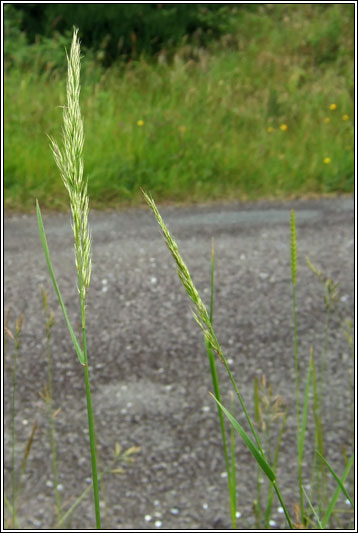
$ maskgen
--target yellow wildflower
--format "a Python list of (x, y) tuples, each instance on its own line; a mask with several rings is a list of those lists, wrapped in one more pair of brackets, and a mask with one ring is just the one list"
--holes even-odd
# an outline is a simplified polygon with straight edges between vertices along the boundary
[(144, 121), (142, 120), (138, 120), (137, 123), (138, 126), (143, 126), (144, 125)]
[(329, 123), (330, 122), (330, 118), (329, 117), (325, 117), (324, 120), (325, 123)]
[(287, 131), (288, 127), (287, 124), (281, 124), (280, 129), (283, 131)]
[(332, 111), (336, 109), (337, 107), (337, 105), (333, 103), (333, 104), (330, 105), (330, 110), (332, 110)]
[(325, 157), (323, 161), (325, 164), (330, 164), (331, 162), (331, 158), (329, 157)]
[(349, 115), (348, 114), (344, 114), (342, 117), (343, 118), (341, 119), (345, 121), (349, 119)]

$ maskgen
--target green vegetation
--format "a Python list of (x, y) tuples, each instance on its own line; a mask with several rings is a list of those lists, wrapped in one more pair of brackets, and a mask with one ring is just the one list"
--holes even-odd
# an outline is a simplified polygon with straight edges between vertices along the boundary
[[(322, 400), (322, 390), (317, 394), (317, 386), (311, 382), (316, 380), (316, 367), (312, 349), (307, 369), (300, 368), (298, 358), (298, 343), (296, 297), (297, 261), (297, 250), (295, 212), (291, 210), (291, 277), (293, 290), (294, 362), (296, 381), (297, 465), (299, 501), (295, 515), (296, 523), (291, 517), (283, 495), (278, 486), (279, 480), (275, 477), (280, 445), (286, 420), (286, 414), (282, 412), (279, 396), (272, 402), (272, 389), (266, 387), (265, 378), (261, 383), (261, 394), (256, 380), (254, 388), (255, 419), (269, 443), (271, 424), (277, 418), (285, 417), (277, 432), (277, 439), (273, 461), (268, 458), (272, 445), (268, 445), (268, 453), (264, 451), (258, 432), (254, 428), (254, 424), (216, 336), (213, 325), (213, 276), (214, 262), (212, 258), (211, 289), (211, 307), (209, 315), (194, 284), (176, 243), (160, 214), (154, 201), (148, 194), (144, 193), (144, 197), (152, 210), (161, 228), (164, 240), (177, 265), (177, 273), (188, 295), (192, 301), (194, 318), (203, 332), (209, 359), (215, 393), (211, 395), (219, 407), (219, 416), (228, 480), (228, 488), (233, 529), (237, 529), (236, 502), (237, 492), (235, 458), (235, 450), (233, 440), (229, 451), (225, 429), (222, 418), (222, 412), (228, 418), (232, 427), (236, 430), (256, 461), (259, 473), (264, 474), (270, 484), (268, 489), (266, 511), (262, 516), (262, 497), (260, 483), (263, 478), (258, 477), (258, 497), (253, 506), (256, 517), (256, 527), (269, 529), (273, 495), (275, 491), (290, 529), (326, 528), (332, 518), (339, 521), (338, 513), (334, 517), (334, 511), (340, 491), (344, 493), (353, 510), (355, 508), (344, 484), (354, 462), (354, 452), (347, 461), (344, 473), (339, 477), (321, 453), (323, 449), (324, 431), (321, 418), (317, 414), (317, 406)], [(310, 496), (304, 488), (304, 456), (307, 425), (311, 392), (311, 387), (313, 391), (313, 400), (315, 452), (332, 475), (338, 485), (330, 498), (326, 495), (327, 487), (321, 465), (314, 464), (314, 473), (319, 479), (318, 484), (314, 486)], [(249, 434), (233, 415), (220, 401), (220, 388), (218, 376), (213, 358), (214, 352), (219, 358), (227, 372), (249, 428)], [(304, 383), (304, 395), (302, 403), (300, 397), (300, 387), (303, 371), (307, 374)], [(269, 426), (265, 420), (268, 414), (271, 419)], [(321, 380), (325, 369), (321, 364)]]
[[(180, 44), (163, 46), (154, 56), (138, 55), (130, 61), (116, 60), (106, 69), (98, 50), (88, 48), (84, 56), (81, 102), (86, 131), (85, 168), (92, 208), (108, 208), (123, 205), (140, 205), (144, 202), (139, 188), (151, 191), (159, 202), (192, 202), (352, 192), (354, 181), (354, 6), (349, 4), (264, 4), (253, 10), (226, 11), (224, 31), (204, 43), (197, 39), (181, 39)], [(32, 211), (37, 197), (43, 209), (67, 209), (67, 197), (54, 165), (48, 157), (48, 135), (58, 135), (59, 104), (64, 104), (63, 50), (69, 46), (68, 32), (51, 38), (47, 36), (30, 45), (21, 31), (12, 23), (5, 46), (5, 119), (4, 205), (6, 210)], [(14, 19), (14, 12), (5, 12), (5, 23)], [(215, 13), (206, 17), (215, 20)]]
[[(290, 528), (327, 527), (333, 519), (339, 523), (339, 512), (334, 510), (341, 491), (353, 509), (353, 503), (346, 482), (354, 461), (354, 454), (347, 458), (344, 472), (340, 476), (324, 457), (324, 429), (322, 421), (322, 406), (328, 321), (337, 297), (337, 285), (329, 278), (325, 279), (322, 273), (307, 259), (310, 268), (325, 288), (324, 301), (327, 315), (324, 349), (318, 371), (312, 350), (307, 368), (301, 368), (298, 356), (298, 335), (296, 301), (297, 247), (295, 216), (291, 211), (291, 274), (293, 293), (293, 355), (296, 380), (297, 463), (299, 503), (294, 520), (286, 503), (284, 494), (276, 474), (279, 452), (287, 415), (281, 408), (281, 402), (272, 396), (272, 390), (263, 379), (254, 383), (254, 417), (251, 416), (216, 335), (213, 324), (214, 284), (214, 247), (212, 254), (210, 311), (208, 312), (193, 282), (189, 271), (179, 252), (178, 246), (166, 226), (152, 197), (144, 191), (144, 198), (152, 210), (163, 232), (164, 239), (176, 263), (179, 277), (192, 302), (194, 318), (204, 335), (215, 395), (211, 394), (217, 405), (228, 479), (228, 490), (233, 528), (237, 527), (237, 481), (235, 458), (235, 431), (256, 460), (258, 470), (258, 497), (253, 506), (256, 517), (256, 527), (269, 527), (273, 498), (276, 494)], [(92, 485), (86, 488), (69, 508), (65, 509), (59, 493), (58, 478), (58, 465), (56, 447), (55, 417), (52, 381), (51, 332), (54, 324), (52, 312), (48, 310), (47, 293), (42, 290), (43, 306), (47, 341), (48, 383), (42, 396), (48, 406), (49, 438), (51, 444), (52, 472), (55, 485), (56, 519), (58, 528), (68, 520), (80, 502), (93, 487), (96, 528), (101, 529), (99, 484), (105, 472), (97, 474), (96, 443), (89, 378), (86, 333), (86, 297), (91, 275), (91, 240), (87, 223), (89, 205), (86, 179), (83, 174), (83, 152), (84, 142), (83, 127), (79, 103), (80, 89), (80, 50), (77, 33), (75, 28), (68, 61), (67, 104), (63, 109), (64, 122), (62, 143), (59, 147), (49, 133), (50, 143), (54, 157), (69, 197), (72, 216), (72, 227), (74, 235), (78, 290), (80, 299), (82, 342), (78, 341), (69, 319), (53, 270), (39, 204), (36, 199), (36, 210), (40, 236), (51, 279), (61, 307), (80, 363), (83, 367), (86, 390), (92, 473)], [(131, 130), (131, 142), (128, 146), (128, 153), (135, 156), (132, 162), (139, 167), (159, 150), (164, 159), (163, 144), (167, 138), (170, 147), (173, 139), (169, 133), (175, 122), (162, 123), (167, 136), (159, 129), (157, 135), (163, 137), (156, 150), (155, 136), (157, 131), (153, 126), (155, 119), (160, 120), (153, 112), (157, 105), (165, 115), (163, 100), (168, 102), (176, 101), (180, 110), (180, 97), (173, 92), (166, 96), (162, 82), (166, 78), (167, 88), (171, 86), (172, 76), (177, 72), (179, 80), (197, 76), (201, 69), (209, 68), (210, 62), (215, 60), (206, 52), (200, 52), (191, 70), (183, 59), (182, 50), (176, 54), (173, 66), (158, 65), (154, 68), (143, 62), (124, 70), (120, 79), (119, 72), (115, 74), (120, 89), (119, 79), (127, 80), (125, 87), (137, 87), (131, 96), (136, 95), (136, 110), (132, 99), (131, 117), (137, 112), (137, 119)], [(20, 526), (17, 514), (22, 481), (37, 425), (36, 420), (25, 449), (20, 470), (15, 456), (16, 442), (15, 420), (16, 416), (16, 398), (18, 387), (16, 372), (21, 344), (22, 316), (16, 320), (15, 335), (9, 329), (9, 313), (5, 321), (5, 349), (10, 338), (13, 342), (14, 348), (10, 370), (12, 377), (11, 416), (11, 498), (5, 497), (5, 502), (8, 513), (8, 524), (12, 527)], [(142, 173), (135, 183), (125, 181), (125, 174), (116, 191), (135, 198), (135, 187), (148, 186), (164, 199), (171, 199), (175, 197), (183, 198), (192, 191), (195, 199), (210, 198), (209, 175), (207, 183), (200, 181), (199, 166), (196, 183), (184, 180), (186, 187), (183, 197), (179, 196), (179, 185), (172, 174), (172, 182), (154, 180), (152, 172)], [(101, 141), (99, 134), (110, 131), (114, 116), (108, 117), (107, 125), (105, 112), (110, 107), (114, 113), (116, 100), (106, 99), (114, 93), (113, 81), (114, 69), (100, 75), (91, 100), (89, 91), (85, 97), (89, 109), (95, 110), (94, 115), (97, 122), (93, 128), (89, 128), (89, 135), (96, 136), (97, 144), (102, 143), (103, 153), (108, 144), (108, 136)], [(280, 150), (294, 149), (295, 133), (290, 137), (290, 133), (294, 126), (280, 110), (283, 104), (278, 95), (271, 88), (267, 106), (270, 110), (265, 116), (267, 121), (266, 126), (262, 125), (266, 135), (280, 139)], [(305, 454), (306, 434), (311, 397), (313, 401), (312, 411), (315, 428), (313, 435), (317, 457), (313, 467), (314, 484), (310, 494), (305, 490), (304, 482), (307, 477), (304, 458)], [(198, 108), (201, 101), (195, 93), (196, 87), (207, 106), (210, 101), (210, 84), (202, 86), (198, 77), (193, 94), (192, 122), (184, 124), (184, 120), (178, 120), (181, 142), (189, 151), (194, 147), (184, 139), (192, 135), (193, 143), (203, 141), (198, 128), (196, 137), (190, 130), (190, 125), (194, 129), (194, 109)], [(235, 393), (229, 410), (220, 401), (220, 383), (215, 361), (216, 357), (223, 364)], [(324, 124), (346, 124), (350, 121), (348, 112), (334, 123), (334, 117), (346, 101), (337, 94), (335, 100), (327, 106), (332, 115), (325, 117)], [(251, 125), (249, 115), (245, 114), (245, 108), (238, 103), (240, 111), (236, 116), (237, 121), (244, 120), (243, 131), (254, 133), (255, 114)], [(139, 449), (133, 446), (121, 454), (121, 447), (116, 443), (115, 459), (128, 463)], [(255, 182), (258, 189), (253, 191), (253, 184), (246, 183), (246, 189), (241, 190), (241, 182), (236, 184), (238, 192), (248, 196), (254, 192), (256, 196), (263, 191), (263, 183)], [(47, 207), (53, 207), (54, 203), (45, 202), (49, 195), (48, 185), (41, 183), (33, 189), (44, 201)], [(235, 191), (232, 180), (226, 189), (211, 189), (219, 197), (223, 194), (230, 196)], [(145, 90), (147, 79), (152, 83), (157, 72), (158, 91), (147, 94)], [(266, 510), (263, 500), (263, 495), (260, 487), (261, 479), (267, 479), (268, 484)], [(333, 168), (334, 152), (330, 152), (320, 162), (328, 168)], [(328, 494), (327, 472), (326, 468), (336, 482), (333, 494)], [(235, 400), (240, 405), (246, 430), (235, 416)], [(227, 160), (234, 162), (233, 148), (223, 143), (221, 152), (233, 156)], [(298, 191), (289, 189), (272, 188), (271, 193), (279, 194)], [(87, 156), (95, 168), (94, 155), (99, 154), (98, 149), (94, 154), (86, 148)], [(220, 78), (217, 85), (222, 88), (220, 94), (225, 95), (226, 80)], [(235, 104), (230, 108), (228, 99), (221, 102), (227, 113), (235, 108)], [(225, 53), (217, 52), (215, 61), (222, 56), (226, 62), (229, 55), (227, 49)], [(265, 18), (250, 13), (253, 21), (262, 23)], [(231, 433), (228, 439), (225, 424), (225, 417), (229, 420)], [(215, 152), (211, 150), (202, 158), (207, 163)], [(51, 88), (54, 81), (42, 79), (42, 85)], [(207, 119), (217, 125), (213, 106), (212, 113)], [(331, 61), (331, 55), (325, 50), (322, 61)], [(278, 418), (283, 420), (275, 431), (272, 423)], [(99, 69), (95, 66), (88, 79), (99, 74)], [(178, 80), (174, 80), (178, 93), (183, 97)], [(62, 194), (57, 194), (58, 206), (62, 206)], [(316, 44), (316, 52), (320, 58), (323, 50)], [(103, 165), (107, 158), (99, 157), (98, 164)], [(270, 438), (271, 432), (276, 432), (276, 443)], [(140, 107), (149, 94), (148, 106)], [(254, 98), (253, 110), (261, 104)], [(10, 69), (8, 80), (13, 79), (14, 71)], [(125, 134), (123, 130), (119, 138), (125, 143)], [(128, 103), (119, 98), (117, 102), (121, 105)], [(277, 140), (272, 142), (272, 149), (277, 148)], [(118, 144), (118, 159), (123, 151)], [(93, 176), (88, 186), (95, 187)], [(123, 113), (128, 112), (128, 106), (123, 105)], [(185, 104), (190, 109), (190, 96)], [(191, 86), (187, 84), (187, 95), (189, 95)], [(253, 164), (260, 160), (257, 153)], [(213, 91), (217, 97), (219, 93), (214, 86)], [(297, 123), (302, 127), (298, 112)], [(106, 205), (110, 205), (110, 200), (117, 201), (112, 196)], [(175, 108), (170, 107), (173, 118)], [(222, 126), (223, 137), (227, 130)], [(264, 448), (263, 440), (270, 445)], [(214, 143), (214, 133), (209, 129)], [(121, 128), (126, 131), (126, 122)], [(149, 144), (150, 133), (153, 145)], [(97, 195), (102, 190), (97, 186)], [(180, 165), (182, 161), (177, 160), (175, 164)], [(347, 333), (347, 340), (353, 338)], [(57, 193), (57, 185), (52, 191)], [(113, 474), (119, 469), (111, 469)], [(310, 104), (315, 101), (313, 95)]]

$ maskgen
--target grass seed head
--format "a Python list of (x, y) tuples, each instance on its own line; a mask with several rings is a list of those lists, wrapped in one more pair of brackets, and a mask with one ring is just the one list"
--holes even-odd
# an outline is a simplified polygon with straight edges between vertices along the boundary
[(90, 284), (91, 268), (91, 239), (88, 224), (88, 218), (89, 204), (87, 190), (87, 182), (83, 176), (83, 159), (82, 155), (84, 140), (83, 125), (79, 103), (80, 91), (80, 44), (78, 38), (78, 29), (74, 29), (73, 38), (69, 57), (67, 54), (68, 67), (67, 90), (67, 105), (63, 109), (62, 150), (54, 139), (50, 137), (50, 144), (55, 161), (58, 167), (64, 184), (69, 194), (72, 217), (72, 225), (74, 236), (75, 255), (79, 281), (79, 290), (83, 299), (85, 299), (86, 291)]
[(143, 191), (144, 196), (149, 206), (153, 211), (162, 230), (165, 241), (177, 265), (177, 272), (188, 294), (195, 306), (197, 312), (193, 311), (194, 318), (202, 330), (207, 341), (214, 350), (219, 356), (221, 360), (225, 360), (222, 351), (213, 329), (208, 312), (197, 291), (190, 275), (189, 271), (180, 254), (176, 243), (165, 224), (159, 212), (153, 199)]

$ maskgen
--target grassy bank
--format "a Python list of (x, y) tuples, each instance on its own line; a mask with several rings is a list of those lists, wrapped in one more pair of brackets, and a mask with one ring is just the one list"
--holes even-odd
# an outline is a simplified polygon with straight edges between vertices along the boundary
[[(86, 127), (85, 159), (92, 207), (100, 208), (126, 204), (135, 205), (143, 202), (139, 187), (149, 190), (160, 201), (195, 201), (282, 196), (297, 194), (348, 192), (353, 191), (354, 173), (353, 95), (354, 73), (353, 65), (354, 5), (301, 5), (264, 5), (259, 13), (243, 12), (237, 20), (235, 33), (226, 36), (206, 50), (187, 45), (180, 48), (171, 62), (166, 61), (164, 52), (155, 63), (142, 59), (125, 66), (114, 66), (104, 71), (92, 60), (84, 58), (81, 103)], [(66, 209), (67, 198), (54, 164), (48, 156), (48, 135), (59, 136), (58, 125), (62, 111), (57, 102), (65, 102), (65, 76), (55, 71), (50, 77), (13, 69), (6, 73), (4, 92), (5, 104), (5, 132), (4, 198), (6, 210), (33, 210), (36, 196), (45, 209)]]

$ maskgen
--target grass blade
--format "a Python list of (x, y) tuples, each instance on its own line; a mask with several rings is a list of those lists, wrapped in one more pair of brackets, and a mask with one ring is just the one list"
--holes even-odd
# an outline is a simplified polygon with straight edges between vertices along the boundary
[(309, 506), (316, 519), (318, 525), (320, 529), (324, 529), (320, 520), (318, 514), (315, 509), (306, 491), (303, 486), (303, 491), (304, 495), (306, 498)]
[(36, 201), (36, 207), (37, 217), (39, 232), (46, 260), (51, 278), (62, 310), (74, 345), (78, 358), (81, 364), (84, 365), (86, 364), (84, 354), (79, 345), (77, 339), (70, 322), (62, 297), (57, 283), (53, 269), (51, 260), (47, 241), (44, 227), (40, 208), (37, 199)]
[[(236, 529), (237, 525), (236, 510), (237, 512), (236, 491), (235, 462), (234, 443), (231, 439), (231, 455), (229, 459), (229, 447), (227, 442), (223, 412), (217, 404), (217, 406), (224, 452), (225, 464), (228, 477), (228, 483), (230, 503), (230, 511), (233, 528)], [(217, 397), (220, 402), (221, 398), (219, 378), (216, 367), (215, 356), (208, 339), (205, 339), (206, 348), (210, 366), (212, 381), (216, 399)], [(214, 303), (215, 275), (215, 254), (214, 239), (212, 240), (211, 261), (211, 268), (210, 283), (211, 287), (209, 320), (211, 324), (213, 323)]]
[(230, 422), (242, 438), (259, 465), (265, 474), (272, 483), (276, 480), (275, 475), (273, 471), (265, 459), (260, 451), (256, 446), (244, 429), (239, 423), (225, 407), (217, 400), (213, 394), (211, 394)]
[(352, 455), (347, 464), (344, 472), (341, 478), (339, 478), (325, 458), (316, 450), (317, 454), (327, 467), (333, 476), (336, 481), (338, 486), (334, 494), (328, 507), (325, 515), (323, 521), (323, 526), (326, 526), (332, 512), (337, 501), (340, 491), (342, 491), (350, 503), (354, 510), (354, 505), (346, 489), (343, 484), (349, 473), (354, 461), (354, 454)]
[(284, 510), (285, 515), (289, 525), (291, 529), (293, 529), (293, 525), (289, 515), (287, 509), (277, 485), (276, 481), (276, 477), (274, 472), (266, 460), (263, 454), (251, 439), (244, 429), (239, 423), (225, 407), (216, 399), (214, 395), (210, 393), (219, 406), (227, 417), (233, 426), (242, 438), (264, 473), (268, 478), (275, 490), (281, 504)]

